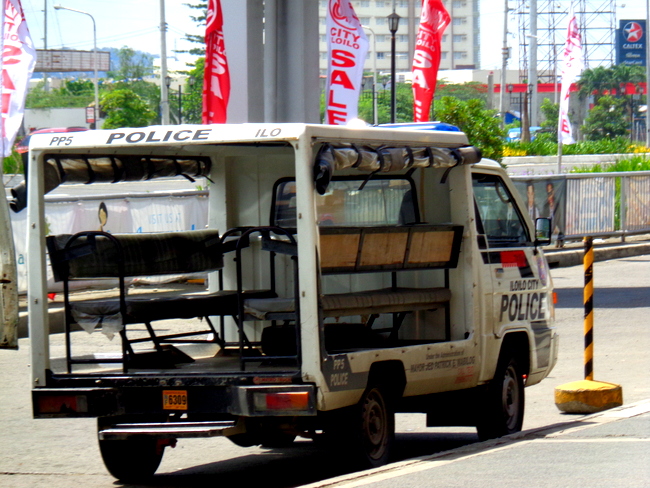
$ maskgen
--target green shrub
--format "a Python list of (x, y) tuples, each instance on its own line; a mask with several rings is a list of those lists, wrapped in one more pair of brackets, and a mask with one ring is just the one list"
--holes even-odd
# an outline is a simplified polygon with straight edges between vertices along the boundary
[(608, 165), (595, 164), (591, 166), (575, 167), (571, 169), (571, 173), (591, 173), (614, 172), (650, 171), (650, 160), (644, 155), (636, 155), (629, 158), (625, 158), (620, 160), (615, 163)]
[(3, 159), (3, 174), (23, 174), (23, 167), (21, 155), (19, 154), (13, 148), (12, 153), (9, 157)]
[[(639, 147), (632, 145), (627, 137), (616, 137), (590, 141), (583, 141), (570, 145), (563, 145), (563, 155), (569, 155), (602, 154), (627, 154), (639, 151)], [(506, 155), (512, 154), (530, 156), (551, 156), (556, 155), (558, 150), (557, 143), (552, 133), (538, 133), (536, 139), (528, 143), (517, 142), (505, 143)]]
[(483, 157), (500, 161), (503, 156), (504, 133), (500, 126), (500, 121), (495, 116), (495, 110), (486, 110), (484, 101), (477, 99), (463, 101), (453, 97), (445, 96), (435, 101), (435, 113), (438, 120), (457, 126), (467, 135), (469, 142), (482, 150)]

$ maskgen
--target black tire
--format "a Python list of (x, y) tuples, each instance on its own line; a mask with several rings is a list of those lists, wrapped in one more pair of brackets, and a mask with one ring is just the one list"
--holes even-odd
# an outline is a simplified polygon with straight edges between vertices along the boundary
[(356, 406), (343, 409), (329, 416), (324, 440), (331, 453), (337, 458), (337, 462), (350, 463), (352, 469), (367, 469), (384, 465), (389, 461), (392, 451), (395, 428), (394, 411), (383, 389), (375, 386), (369, 386)]
[(483, 397), (484, 401), (479, 404), (480, 411), (477, 426), (478, 435), (481, 440), (496, 438), (521, 431), (523, 424), (525, 400), (523, 374), (516, 357), (511, 354), (505, 354), (500, 358), (495, 375)]
[(164, 446), (154, 437), (133, 437), (123, 440), (99, 440), (100, 452), (105, 465), (110, 474), (119, 480), (125, 482), (134, 482), (145, 480), (153, 476), (160, 464), (164, 453)]
[(395, 434), (395, 421), (394, 412), (382, 389), (375, 387), (370, 387), (364, 392), (359, 405), (360, 409), (360, 435), (361, 453), (362, 462), (369, 467), (377, 467), (387, 463), (391, 455)]

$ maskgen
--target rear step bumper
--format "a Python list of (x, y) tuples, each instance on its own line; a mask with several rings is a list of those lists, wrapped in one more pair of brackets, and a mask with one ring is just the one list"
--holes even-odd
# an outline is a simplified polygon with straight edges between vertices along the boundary
[(212, 437), (237, 434), (241, 431), (237, 426), (235, 421), (218, 421), (214, 422), (179, 422), (122, 424), (118, 424), (106, 429), (100, 430), (98, 434), (100, 440), (123, 440), (132, 436), (154, 436), (158, 438), (189, 438)]

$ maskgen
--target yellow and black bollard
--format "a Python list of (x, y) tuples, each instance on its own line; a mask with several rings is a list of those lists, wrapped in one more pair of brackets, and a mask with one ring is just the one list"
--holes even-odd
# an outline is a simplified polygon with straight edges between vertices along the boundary
[(568, 413), (579, 413), (583, 414), (597, 412), (618, 406), (623, 405), (622, 387), (616, 384), (594, 381), (594, 365), (593, 361), (594, 351), (593, 327), (594, 323), (593, 296), (593, 264), (594, 260), (593, 241), (592, 237), (585, 237), (584, 242), (584, 351), (584, 380), (568, 383), (555, 388), (555, 405), (562, 411)]
[(584, 290), (583, 294), (584, 312), (584, 374), (585, 380), (593, 381), (593, 293), (594, 289), (593, 284), (593, 263), (594, 259), (593, 240), (590, 236), (584, 239)]

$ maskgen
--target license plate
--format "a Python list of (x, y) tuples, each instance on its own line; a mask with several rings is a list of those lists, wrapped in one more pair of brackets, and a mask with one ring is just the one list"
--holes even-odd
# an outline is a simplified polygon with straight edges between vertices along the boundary
[(186, 390), (163, 390), (163, 410), (188, 410), (188, 396)]

